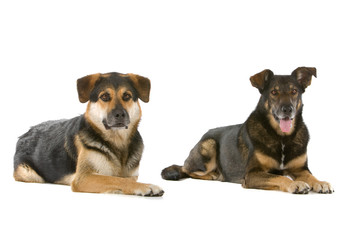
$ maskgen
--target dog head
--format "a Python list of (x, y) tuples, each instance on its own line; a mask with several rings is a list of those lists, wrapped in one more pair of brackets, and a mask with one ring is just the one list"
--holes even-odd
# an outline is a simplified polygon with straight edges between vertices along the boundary
[(250, 78), (251, 84), (258, 89), (262, 96), (260, 102), (267, 112), (270, 119), (270, 121), (275, 129), (280, 129), (282, 133), (291, 133), (294, 125), (294, 119), (297, 114), (301, 113), (302, 107), (303, 106), (301, 97), (305, 90), (311, 83), (312, 76), (316, 76), (316, 68), (304, 67), (299, 67), (293, 71), (291, 75), (274, 75), (272, 71), (267, 69), (251, 77)]
[(127, 129), (137, 125), (141, 117), (141, 110), (138, 99), (140, 99), (144, 102), (149, 102), (149, 97), (151, 84), (149, 79), (138, 75), (132, 74), (109, 73), (105, 74), (98, 73), (83, 77), (77, 80), (77, 87), (79, 99), (82, 104), (89, 101), (85, 117), (89, 122), (93, 124), (102, 131), (109, 130)]

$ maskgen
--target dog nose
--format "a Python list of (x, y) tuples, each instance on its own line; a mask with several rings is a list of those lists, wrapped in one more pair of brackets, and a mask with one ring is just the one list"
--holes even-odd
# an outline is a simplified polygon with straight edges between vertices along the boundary
[(125, 113), (116, 113), (115, 116), (115, 118), (124, 118), (125, 117)]
[(121, 111), (117, 111), (114, 113), (114, 117), (117, 119), (125, 118), (126, 115), (125, 110), (119, 110)]
[(292, 113), (293, 109), (293, 106), (289, 105), (285, 105), (281, 107), (281, 111), (285, 114), (289, 114)]

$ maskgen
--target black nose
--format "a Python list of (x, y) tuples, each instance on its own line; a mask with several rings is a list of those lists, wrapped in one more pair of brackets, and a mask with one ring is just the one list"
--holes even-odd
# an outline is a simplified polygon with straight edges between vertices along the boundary
[(120, 111), (116, 111), (114, 114), (114, 117), (118, 119), (123, 118), (127, 115), (126, 114), (124, 110)]
[(292, 113), (293, 109), (293, 106), (289, 105), (285, 105), (281, 107), (281, 111), (285, 114), (289, 114)]

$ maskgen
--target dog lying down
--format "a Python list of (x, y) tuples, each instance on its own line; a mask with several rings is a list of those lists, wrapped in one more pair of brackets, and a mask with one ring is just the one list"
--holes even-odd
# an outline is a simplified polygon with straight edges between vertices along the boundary
[(162, 196), (164, 192), (159, 186), (137, 182), (139, 165), (144, 145), (140, 134), (137, 129), (141, 116), (141, 111), (139, 99), (145, 102), (149, 102), (150, 86), (150, 79), (133, 74), (106, 73), (108, 74), (94, 74), (78, 79), (77, 84), (79, 99), (82, 104), (88, 102), (85, 114), (69, 120), (48, 121), (33, 127), (26, 133), (19, 138), (14, 159), (14, 177), (16, 181), (43, 183), (53, 183), (71, 185), (72, 190), (76, 192), (103, 193), (119, 193), (146, 196)]
[(270, 190), (279, 190), (292, 193), (305, 194), (311, 191), (319, 193), (332, 193), (333, 189), (329, 183), (317, 180), (311, 173), (308, 167), (307, 145), (309, 140), (309, 134), (302, 117), (303, 104), (302, 95), (307, 87), (311, 84), (312, 76), (316, 76), (316, 69), (309, 67), (299, 67), (289, 75), (274, 75), (271, 70), (265, 70), (251, 77), (249, 82), (258, 89), (261, 95), (256, 108), (244, 123), (232, 126), (222, 127), (210, 130), (204, 135), (191, 151), (183, 166), (174, 165), (164, 169), (161, 176), (167, 180), (178, 180), (184, 178), (193, 178), (207, 180), (217, 180), (242, 184), (246, 188), (250, 188)]

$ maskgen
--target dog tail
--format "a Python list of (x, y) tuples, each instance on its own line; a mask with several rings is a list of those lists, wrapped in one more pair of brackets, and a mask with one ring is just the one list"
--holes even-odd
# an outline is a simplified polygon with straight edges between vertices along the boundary
[(189, 175), (184, 172), (182, 166), (174, 165), (171, 166), (166, 168), (162, 170), (161, 175), (163, 179), (168, 180), (175, 180), (173, 181), (179, 180), (185, 178), (189, 178)]

